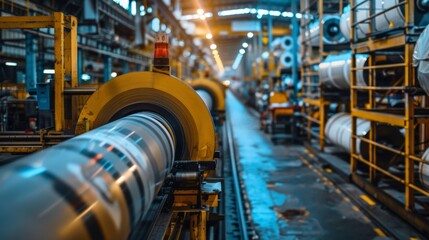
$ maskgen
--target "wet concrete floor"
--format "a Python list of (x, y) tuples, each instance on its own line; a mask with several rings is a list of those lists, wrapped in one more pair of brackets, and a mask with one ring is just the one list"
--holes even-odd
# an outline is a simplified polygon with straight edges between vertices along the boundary
[(301, 157), (305, 150), (303, 146), (289, 143), (274, 145), (271, 141), (270, 136), (259, 130), (259, 118), (243, 105), (232, 93), (228, 92), (227, 97), (227, 114), (229, 114), (238, 156), (240, 160), (241, 174), (251, 207), (251, 215), (257, 232), (261, 239), (373, 239), (386, 239), (381, 231), (344, 195), (337, 189), (315, 168), (311, 167), (306, 160)]

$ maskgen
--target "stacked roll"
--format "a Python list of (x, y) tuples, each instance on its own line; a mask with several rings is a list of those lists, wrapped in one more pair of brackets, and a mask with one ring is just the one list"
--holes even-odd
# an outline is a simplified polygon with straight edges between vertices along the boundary
[[(285, 69), (289, 69), (293, 67), (293, 40), (292, 36), (284, 36), (284, 37), (276, 39), (273, 42), (272, 49), (274, 50), (274, 54), (278, 57), (278, 64), (281, 68)], [(299, 50), (300, 46), (298, 44), (297, 55), (297, 59), (298, 67), (302, 66), (301, 65), (301, 56), (299, 52), (301, 52)]]
[[(346, 42), (346, 39), (340, 29), (340, 17), (335, 15), (325, 15), (322, 20), (323, 40), (323, 44), (330, 45), (341, 44)], [(309, 27), (309, 31), (304, 32), (306, 39), (308, 39), (311, 46), (319, 46), (320, 26), (319, 21), (314, 21), (316, 22), (311, 23)]]

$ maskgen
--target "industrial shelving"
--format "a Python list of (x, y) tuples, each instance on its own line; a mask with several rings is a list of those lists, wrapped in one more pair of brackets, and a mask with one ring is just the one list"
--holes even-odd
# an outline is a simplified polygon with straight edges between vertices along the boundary
[[(351, 178), (354, 183), (363, 188), (381, 202), (423, 232), (429, 232), (429, 222), (423, 215), (428, 212), (429, 192), (422, 187), (417, 178), (416, 167), (417, 163), (425, 164), (417, 150), (424, 150), (428, 147), (427, 140), (427, 132), (429, 121), (429, 112), (425, 106), (428, 97), (421, 96), (412, 64), (413, 60), (413, 52), (418, 33), (418, 28), (414, 26), (414, 0), (397, 1), (397, 5), (385, 9), (375, 8), (375, 1), (364, 0), (359, 1), (350, 0), (351, 10), (351, 45), (352, 51), (351, 74), (351, 128), (352, 132), (351, 147)], [(391, 25), (389, 30), (381, 32), (373, 31), (376, 17), (398, 7), (403, 7), (405, 20), (404, 27)], [(405, 139), (403, 147), (398, 149), (387, 145), (378, 139), (376, 129), (385, 124), (401, 129)], [(402, 84), (385, 85), (381, 86), (377, 72), (381, 69), (402, 69), (403, 73)], [(371, 122), (368, 139), (361, 137), (357, 131), (357, 117)], [(403, 107), (395, 108), (386, 104), (382, 100), (392, 92), (402, 97)], [(380, 158), (379, 150), (395, 154), (395, 166), (382, 167), (380, 163), (387, 160)], [(377, 61), (377, 56), (398, 53), (403, 55), (401, 62), (387, 62), (381, 63)], [(357, 85), (357, 71), (368, 71), (368, 77), (367, 86)], [(357, 68), (356, 59), (357, 54), (368, 54), (367, 66)], [(356, 28), (363, 24), (368, 24), (368, 33), (360, 40)], [(366, 160), (359, 152), (357, 144), (367, 144), (369, 153)], [(367, 10), (369, 6), (369, 13), (365, 19), (358, 18), (358, 11)], [(357, 168), (358, 164), (364, 164), (369, 168), (368, 172), (364, 173)], [(367, 101), (361, 102), (361, 95), (365, 95)]]
[[(301, 128), (306, 132), (308, 142), (317, 139), (321, 151), (323, 151), (325, 146), (325, 134), (324, 130), (326, 125), (327, 117), (327, 106), (331, 104), (335, 99), (327, 96), (327, 92), (323, 83), (319, 81), (318, 70), (318, 66), (322, 61), (326, 57), (331, 53), (348, 49), (347, 45), (337, 46), (325, 46), (323, 38), (323, 20), (324, 14), (336, 14), (341, 15), (345, 1), (317, 0), (301, 0), (301, 11), (302, 15), (301, 22), (301, 47), (302, 65), (301, 69), (302, 89), (302, 96), (303, 100), (302, 115), (304, 123)], [(313, 22), (315, 18), (318, 18), (319, 28), (319, 44), (313, 47), (310, 42), (312, 39), (310, 32), (310, 26)]]

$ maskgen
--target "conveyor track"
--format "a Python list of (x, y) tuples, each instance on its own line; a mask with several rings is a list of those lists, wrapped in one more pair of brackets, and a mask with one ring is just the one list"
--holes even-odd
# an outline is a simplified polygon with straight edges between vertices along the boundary
[(225, 239), (254, 239), (256, 236), (255, 232), (252, 227), (251, 219), (249, 215), (250, 211), (245, 207), (249, 204), (246, 204), (245, 193), (242, 182), (240, 178), (238, 166), (239, 165), (239, 161), (235, 153), (235, 149), (230, 121), (227, 121), (223, 128), (223, 162), (224, 190), (223, 201), (225, 212)]

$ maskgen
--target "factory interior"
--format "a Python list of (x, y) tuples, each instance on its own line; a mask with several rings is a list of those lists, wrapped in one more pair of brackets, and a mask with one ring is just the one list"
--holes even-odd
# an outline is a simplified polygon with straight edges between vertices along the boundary
[(429, 239), (429, 0), (0, 0), (0, 239), (131, 239), (190, 239), (194, 240), (253, 239), (342, 239), (395, 239), (406, 240)]

